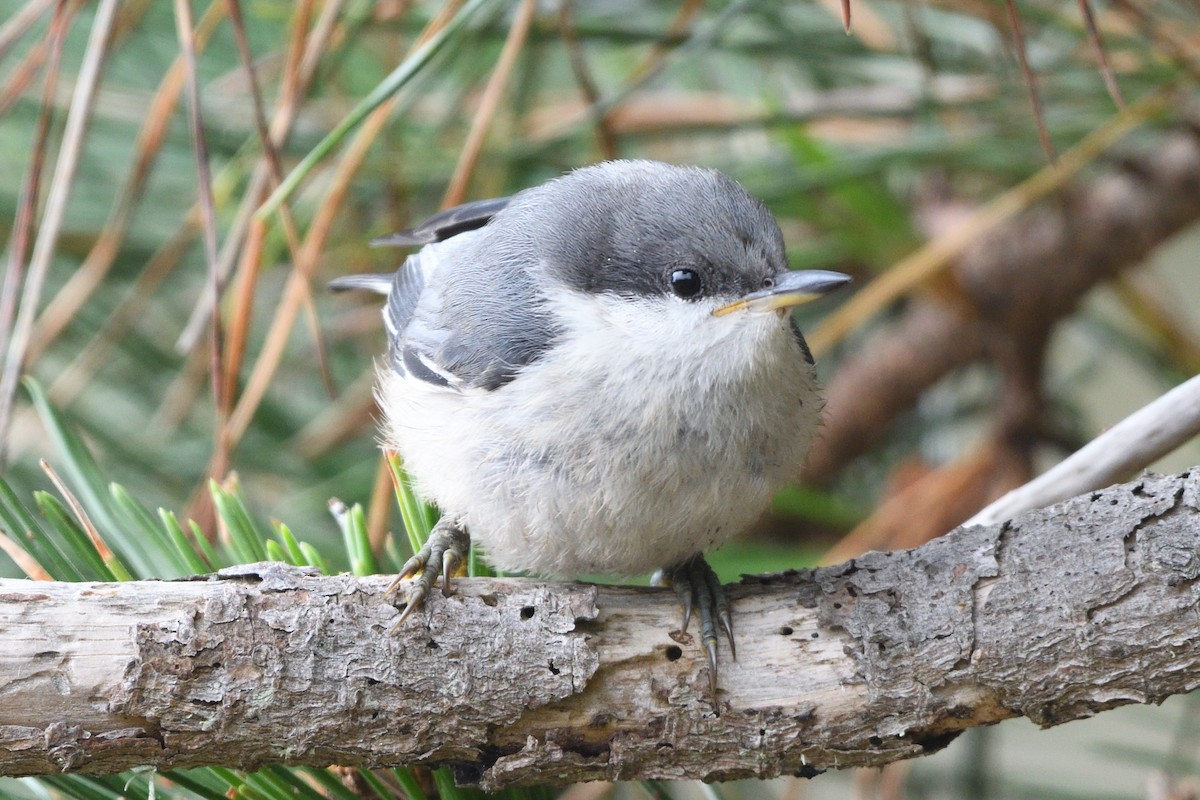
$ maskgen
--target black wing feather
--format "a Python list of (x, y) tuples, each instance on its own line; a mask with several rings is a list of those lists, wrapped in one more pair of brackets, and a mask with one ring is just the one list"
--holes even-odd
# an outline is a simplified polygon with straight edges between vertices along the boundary
[(418, 246), (440, 242), (464, 232), (482, 227), (510, 202), (510, 196), (476, 201), (451, 208), (435, 215), (413, 228), (373, 240), (372, 246), (395, 246), (399, 247)]

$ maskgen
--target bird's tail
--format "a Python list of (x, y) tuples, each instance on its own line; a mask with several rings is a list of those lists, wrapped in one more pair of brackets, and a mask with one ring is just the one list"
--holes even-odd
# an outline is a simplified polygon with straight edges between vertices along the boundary
[(328, 283), (328, 288), (336, 292), (356, 290), (364, 290), (374, 292), (385, 296), (389, 294), (393, 283), (394, 277), (392, 273), (378, 273), (376, 274), (366, 274), (350, 275), (337, 278)]

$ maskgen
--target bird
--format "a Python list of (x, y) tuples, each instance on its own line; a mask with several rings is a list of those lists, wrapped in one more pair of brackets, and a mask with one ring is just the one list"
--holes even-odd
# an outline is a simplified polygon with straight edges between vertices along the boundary
[(790, 270), (780, 227), (769, 211), (736, 181), (713, 169), (642, 160), (615, 160), (584, 167), (508, 197), (471, 202), (437, 214), (416, 227), (375, 241), (378, 245), (420, 248), (393, 273), (344, 276), (329, 284), (335, 290), (363, 289), (383, 294), (388, 353), (376, 380), (384, 447), (398, 452), (417, 492), (443, 513), (423, 547), (404, 564), (392, 588), (412, 577), (398, 626), (421, 606), (441, 574), (446, 594), (473, 541), (499, 570), (556, 578), (643, 575), (658, 569), (680, 597), (684, 632), (697, 611), (713, 697), (717, 692), (719, 626), (736, 658), (730, 603), (705, 554), (755, 523), (781, 488), (795, 480), (819, 425), (822, 403), (812, 353), (789, 311), (850, 281), (849, 276), (828, 270)]

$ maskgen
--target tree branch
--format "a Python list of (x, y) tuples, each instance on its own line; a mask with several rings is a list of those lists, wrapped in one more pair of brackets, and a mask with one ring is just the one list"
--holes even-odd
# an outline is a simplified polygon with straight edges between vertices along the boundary
[(1119, 168), (1077, 185), (1056, 204), (1043, 203), (993, 230), (964, 251), (951, 272), (952, 280), (914, 298), (897, 318), (854, 346), (854, 353), (840, 364), (828, 387), (824, 432), (815, 442), (802, 475), (806, 483), (827, 484), (845, 464), (876, 446), (899, 415), (911, 408), (926, 390), (955, 369), (983, 359), (997, 360), (1006, 349), (1021, 354), (1044, 339), (1058, 322), (1070, 315), (1090, 289), (1135, 265), (1165, 241), (1200, 218), (1200, 125), (1186, 124), (1162, 137), (1151, 152), (1126, 156)]
[(22, 775), (66, 772), (109, 773), (145, 764), (163, 768), (216, 764), (250, 770), (268, 763), (373, 766), (453, 764), (460, 779), (492, 789), (509, 785), (655, 777), (718, 780), (880, 764), (936, 751), (964, 729), (1023, 714), (1041, 725), (1057, 724), (1127, 703), (1155, 702), (1200, 686), (1200, 637), (1195, 636), (1200, 582), (1200, 485), (1190, 473), (1143, 478), (989, 527), (963, 528), (910, 552), (874, 553), (838, 566), (747, 579), (733, 588), (739, 661), (723, 660), (719, 710), (709, 702), (704, 661), (690, 637), (674, 632), (680, 614), (671, 591), (506, 579), (461, 580), (453, 597), (432, 596), (428, 608), (391, 636), (396, 610), (382, 594), (389, 578), (322, 577), (278, 564), (251, 565), (188, 581), (109, 584), (0, 581), (0, 774)]

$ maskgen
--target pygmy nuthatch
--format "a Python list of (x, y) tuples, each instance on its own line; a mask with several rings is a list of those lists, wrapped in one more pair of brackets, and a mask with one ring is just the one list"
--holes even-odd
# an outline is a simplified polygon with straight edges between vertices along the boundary
[(507, 198), (465, 204), (380, 243), (422, 247), (393, 275), (350, 276), (334, 282), (334, 289), (367, 288), (388, 295), (384, 317), (391, 347), (377, 387), (386, 445), (399, 451), (418, 491), (445, 512), (424, 547), (402, 567), (401, 578), (414, 575), (402, 619), (418, 608), (442, 572), (445, 589), (473, 539), (497, 569), (549, 576), (636, 575), (661, 567), (684, 603), (684, 631), (696, 607), (715, 691), (718, 623), (734, 645), (725, 592), (702, 555), (753, 524), (779, 489), (796, 477), (817, 427), (821, 403), (810, 351), (789, 310), (850, 280), (836, 271), (789, 271), (781, 231), (769, 212), (733, 180), (716, 171), (647, 161), (613, 161), (586, 168)]

